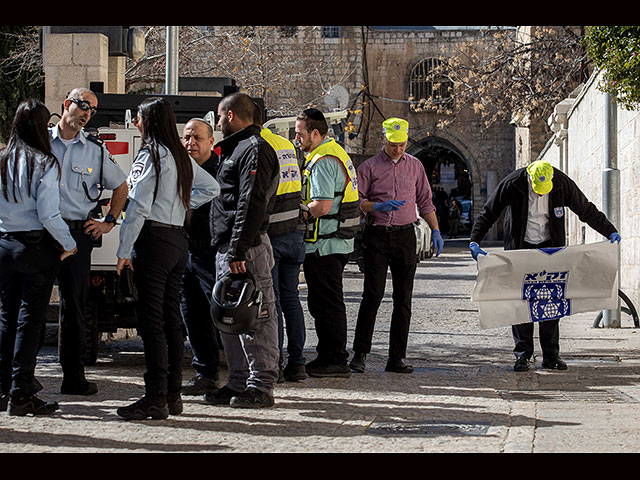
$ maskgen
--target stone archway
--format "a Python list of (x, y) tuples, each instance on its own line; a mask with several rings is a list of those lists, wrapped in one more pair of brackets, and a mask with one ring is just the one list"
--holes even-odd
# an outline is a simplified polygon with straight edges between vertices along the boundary
[(444, 234), (449, 234), (449, 224), (446, 213), (448, 211), (449, 199), (453, 196), (463, 203), (466, 219), (461, 222), (459, 236), (469, 236), (473, 215), (474, 187), (471, 163), (461, 150), (448, 140), (442, 137), (430, 136), (419, 142), (411, 141), (406, 152), (416, 157), (422, 162), (434, 193), (434, 202), (439, 213), (438, 217), (441, 229)]

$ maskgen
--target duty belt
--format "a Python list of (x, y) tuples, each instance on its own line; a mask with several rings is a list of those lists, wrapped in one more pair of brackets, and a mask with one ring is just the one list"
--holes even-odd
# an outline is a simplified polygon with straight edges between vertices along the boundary
[(83, 230), (84, 228), (84, 224), (88, 221), (86, 220), (70, 220), (64, 219), (64, 220), (69, 227), (70, 230)]
[(149, 220), (147, 220), (143, 223), (147, 226), (156, 227), (169, 228), (175, 230), (183, 230), (183, 226), (175, 225), (168, 224), (160, 222)]

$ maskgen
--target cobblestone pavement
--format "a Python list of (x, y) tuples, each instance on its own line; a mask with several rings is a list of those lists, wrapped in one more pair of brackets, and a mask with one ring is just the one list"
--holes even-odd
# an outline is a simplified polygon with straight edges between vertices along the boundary
[[(595, 313), (578, 315), (561, 321), (561, 354), (570, 367), (565, 373), (541, 370), (539, 357), (530, 372), (514, 373), (510, 329), (480, 330), (476, 305), (470, 301), (477, 267), (466, 250), (449, 241), (441, 257), (423, 261), (417, 271), (408, 360), (416, 369), (411, 375), (384, 372), (391, 304), (390, 289), (382, 304), (366, 372), (343, 379), (307, 379), (300, 382), (279, 384), (275, 390), (276, 407), (265, 410), (242, 410), (204, 405), (198, 397), (184, 397), (184, 413), (166, 420), (127, 422), (115, 415), (116, 408), (142, 396), (144, 361), (140, 339), (134, 336), (104, 342), (97, 365), (88, 368), (88, 377), (99, 384), (99, 394), (88, 398), (59, 395), (61, 375), (54, 346), (44, 346), (39, 359), (37, 375), (44, 387), (41, 398), (60, 401), (60, 410), (50, 417), (13, 417), (0, 413), (0, 440), (3, 452), (241, 452), (488, 452), (636, 452), (640, 450), (640, 426), (638, 408), (640, 400), (640, 335), (629, 317), (623, 315), (622, 329), (592, 328)], [(363, 277), (352, 263), (345, 272), (345, 296), (349, 318), (349, 346), (353, 336)], [(307, 314), (307, 360), (313, 359), (316, 340), (312, 318)], [(188, 354), (185, 358), (185, 381), (193, 374)], [(306, 309), (306, 290), (300, 290)]]

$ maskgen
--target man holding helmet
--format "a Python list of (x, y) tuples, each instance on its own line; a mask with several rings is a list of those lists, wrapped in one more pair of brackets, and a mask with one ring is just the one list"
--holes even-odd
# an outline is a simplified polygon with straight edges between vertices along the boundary
[[(210, 220), (213, 246), (217, 248), (216, 261), (217, 282), (212, 300), (212, 315), (219, 330), (228, 365), (229, 375), (227, 384), (220, 389), (204, 394), (204, 401), (209, 404), (246, 408), (261, 408), (274, 406), (273, 387), (278, 377), (278, 362), (279, 356), (277, 318), (271, 271), (274, 263), (272, 250), (267, 233), (270, 209), (278, 183), (279, 166), (275, 151), (260, 137), (260, 128), (254, 124), (254, 103), (247, 94), (235, 93), (223, 98), (218, 107), (218, 124), (225, 138), (216, 145), (220, 148), (220, 165), (216, 177), (222, 192), (212, 203)], [(247, 309), (242, 302), (237, 303), (237, 308), (226, 306), (224, 310), (216, 310), (216, 300), (222, 300), (221, 292), (228, 292), (231, 285), (222, 288), (227, 276), (242, 283), (251, 284), (247, 271), (255, 278), (255, 286), (262, 293), (261, 309)], [(224, 331), (225, 323), (242, 327), (248, 311), (259, 315), (254, 326)]]

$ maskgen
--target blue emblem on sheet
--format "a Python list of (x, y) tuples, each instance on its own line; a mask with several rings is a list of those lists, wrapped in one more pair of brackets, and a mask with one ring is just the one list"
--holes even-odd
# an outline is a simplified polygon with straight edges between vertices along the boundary
[(534, 322), (557, 319), (566, 316), (571, 315), (571, 301), (565, 298), (566, 288), (569, 272), (548, 272), (545, 271), (537, 273), (530, 273), (526, 274), (523, 282), (523, 288), (522, 299), (528, 301), (529, 305), (530, 318)]

